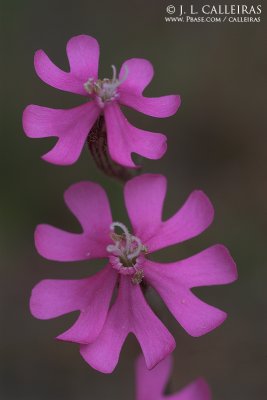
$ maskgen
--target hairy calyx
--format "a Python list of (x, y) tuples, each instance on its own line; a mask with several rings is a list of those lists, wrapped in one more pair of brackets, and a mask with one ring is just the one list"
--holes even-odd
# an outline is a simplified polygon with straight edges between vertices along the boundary
[(100, 115), (88, 135), (87, 141), (89, 150), (98, 168), (102, 171), (109, 176), (124, 182), (132, 178), (137, 171), (133, 169), (126, 168), (112, 160), (109, 153), (108, 148), (106, 126), (105, 121), (103, 115)]

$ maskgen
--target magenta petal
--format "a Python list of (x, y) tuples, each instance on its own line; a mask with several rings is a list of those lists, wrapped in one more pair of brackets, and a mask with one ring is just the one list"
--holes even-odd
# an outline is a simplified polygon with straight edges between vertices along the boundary
[(146, 364), (149, 369), (154, 367), (157, 363), (168, 355), (175, 347), (174, 339), (161, 322), (152, 311), (148, 305), (143, 295), (139, 285), (133, 285), (128, 277), (121, 276), (118, 296), (109, 313), (102, 331), (96, 341), (91, 344), (81, 346), (81, 354), (87, 363), (97, 370), (106, 373), (112, 373), (117, 364), (122, 346), (128, 334), (131, 332), (137, 337), (145, 356)]
[(110, 241), (110, 226), (112, 218), (108, 201), (105, 192), (100, 185), (90, 182), (81, 182), (71, 186), (64, 194), (65, 201), (69, 208), (79, 221), (83, 229), (83, 233), (72, 233), (64, 231), (49, 225), (39, 225), (36, 230), (35, 235), (35, 244), (38, 251), (45, 258), (58, 261), (71, 261), (89, 259), (103, 257), (107, 256), (106, 248)]
[(114, 102), (105, 107), (104, 111), (107, 128), (108, 147), (111, 158), (119, 164), (128, 167), (136, 167), (131, 157), (131, 153), (136, 153), (144, 157), (151, 159), (158, 159), (162, 157), (167, 148), (165, 135), (159, 133), (155, 133), (139, 129), (130, 124), (122, 113), (118, 105)]
[(124, 197), (128, 214), (129, 215), (134, 232), (142, 241), (144, 243), (154, 235), (162, 224), (161, 220), (163, 204), (166, 192), (167, 182), (165, 177), (161, 175), (151, 174), (144, 174), (132, 179), (125, 184), (124, 189)]
[[(237, 273), (236, 264), (225, 246), (218, 244), (212, 246), (193, 256), (175, 263), (169, 264), (165, 264), (165, 266), (170, 267), (180, 281), (189, 288), (205, 286), (228, 284), (234, 282), (237, 278)], [(169, 273), (173, 276), (171, 272)]]
[(163, 204), (166, 192), (166, 179), (160, 175), (145, 174), (128, 181), (125, 187), (125, 201), (129, 216), (136, 235), (141, 238), (143, 243), (148, 247), (149, 253), (171, 245), (179, 243), (198, 235), (204, 231), (212, 222), (214, 213), (212, 205), (206, 195), (201, 191), (193, 191), (182, 207), (178, 212), (166, 221), (162, 221), (162, 212)]
[(211, 391), (207, 383), (204, 379), (200, 378), (198, 378), (198, 379), (188, 385), (184, 388), (178, 393), (170, 396), (164, 397), (165, 398), (169, 400), (211, 400), (212, 396)]
[[(167, 117), (175, 114), (180, 105), (180, 97), (176, 95), (163, 96), (158, 98), (147, 98), (142, 95), (143, 91), (153, 78), (153, 66), (148, 60), (135, 58), (134, 59), (130, 59), (124, 62), (120, 70), (119, 79), (124, 82), (119, 87), (119, 102), (124, 105), (131, 107), (145, 114), (156, 117)], [(127, 77), (124, 81), (125, 75)]]
[(150, 399), (157, 400), (162, 400), (164, 391), (171, 373), (172, 363), (172, 358), (170, 355), (156, 365), (153, 369), (149, 370), (147, 368), (144, 357), (141, 354), (136, 361), (135, 369), (136, 385), (136, 400), (146, 400)]
[[(148, 85), (151, 81), (153, 77), (154, 73), (153, 66), (148, 60), (139, 58), (133, 58), (125, 61), (122, 65), (119, 75), (119, 80), (124, 82), (119, 87), (121, 91), (123, 91), (141, 95), (143, 91)], [(127, 78), (124, 80), (125, 76)]]
[(204, 192), (199, 190), (194, 190), (189, 196), (179, 211), (170, 218), (163, 222), (159, 232), (147, 243), (149, 248), (154, 251), (158, 249), (190, 239), (200, 234), (207, 229), (213, 220), (214, 214), (214, 210), (210, 201)]
[(172, 361), (171, 355), (167, 357), (151, 370), (148, 370), (145, 364), (144, 356), (139, 356), (136, 363), (136, 400), (165, 400), (211, 400), (211, 392), (208, 385), (204, 379), (200, 378), (188, 385), (176, 394), (164, 395), (165, 388), (171, 373)]
[(83, 83), (88, 82), (86, 81), (90, 78), (98, 79), (99, 48), (97, 40), (91, 36), (85, 35), (80, 35), (72, 38), (68, 41), (67, 46), (67, 53), (70, 65), (70, 69), (72, 74), (82, 80)]
[(91, 77), (96, 79), (98, 71), (99, 51), (99, 47), (97, 41), (92, 37), (84, 35), (82, 35), (71, 38), (67, 44), (67, 53), (70, 65), (70, 72), (63, 71), (54, 64), (42, 50), (38, 50), (35, 54), (34, 62), (36, 73), (43, 81), (52, 86), (61, 90), (83, 95), (87, 95), (83, 85)]
[(133, 108), (138, 111), (144, 114), (149, 115), (152, 117), (163, 118), (169, 117), (175, 114), (181, 104), (181, 100), (180, 96), (173, 95), (157, 97), (145, 97), (131, 93), (120, 91), (120, 97), (119, 102), (124, 105)]
[(104, 257), (105, 251), (103, 246), (97, 246), (97, 242), (91, 239), (90, 234), (78, 234), (67, 232), (52, 226), (43, 224), (37, 226), (35, 233), (35, 245), (38, 253), (46, 259), (58, 261), (75, 261), (93, 258)]
[(193, 287), (214, 285), (230, 283), (237, 279), (237, 274), (235, 264), (226, 248), (220, 245), (216, 245), (206, 250), (187, 259), (168, 264), (161, 264), (149, 261), (146, 262), (145, 271), (145, 276), (150, 285), (154, 287), (160, 295), (173, 315), (177, 320), (190, 335), (197, 337), (205, 334), (211, 331), (220, 325), (226, 319), (226, 313), (199, 300), (189, 289)]
[(23, 127), (27, 137), (36, 138), (55, 136), (59, 138), (53, 149), (42, 157), (47, 161), (55, 164), (66, 165), (74, 163), (79, 157), (85, 141), (99, 113), (99, 109), (94, 102), (87, 102), (87, 103), (69, 110), (54, 109), (33, 105), (28, 106), (24, 111), (23, 116)]
[(79, 77), (75, 76), (70, 72), (66, 72), (57, 67), (49, 58), (43, 50), (39, 50), (35, 52), (34, 60), (34, 64), (36, 72), (40, 79), (49, 85), (58, 89), (65, 91), (82, 95), (86, 95), (87, 94), (83, 86), (84, 83)]
[(110, 225), (112, 222), (112, 217), (108, 198), (104, 189), (99, 184), (88, 181), (83, 181), (72, 185), (64, 192), (64, 199), (68, 207), (78, 220), (83, 228), (84, 232), (90, 232), (95, 239), (104, 243), (108, 242), (110, 245)]
[(120, 97), (119, 98), (119, 102), (124, 105), (132, 108), (147, 115), (154, 117), (163, 118), (168, 117), (175, 114), (180, 106), (181, 102), (180, 96), (174, 95), (163, 96), (156, 98), (149, 98), (134, 94), (134, 93), (127, 92), (120, 90), (119, 93)]
[(89, 278), (78, 280), (46, 280), (42, 281), (33, 289), (30, 301), (30, 308), (33, 315), (38, 318), (43, 319), (47, 319), (54, 318), (73, 311), (80, 310), (80, 316), (74, 325), (67, 331), (59, 336), (58, 339), (80, 343), (89, 343), (97, 338), (104, 324), (117, 277), (116, 273), (109, 265), (106, 268)]

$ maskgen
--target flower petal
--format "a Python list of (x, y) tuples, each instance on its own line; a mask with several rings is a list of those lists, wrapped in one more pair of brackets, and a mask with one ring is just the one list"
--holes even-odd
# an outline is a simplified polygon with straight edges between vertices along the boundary
[(180, 106), (181, 102), (180, 96), (176, 95), (171, 95), (163, 96), (155, 98), (148, 98), (141, 95), (138, 95), (128, 92), (119, 89), (119, 102), (124, 105), (132, 108), (147, 115), (154, 117), (163, 118), (171, 116), (175, 114)]
[[(172, 263), (172, 269), (174, 273), (180, 281), (189, 288), (205, 286), (220, 285), (232, 283), (237, 279), (237, 272), (236, 265), (227, 248), (222, 245), (218, 244), (212, 246), (193, 256), (175, 263)], [(167, 264), (167, 268), (171, 265)]]
[(172, 365), (172, 358), (170, 355), (156, 365), (153, 369), (149, 370), (147, 368), (144, 357), (141, 354), (136, 361), (135, 367), (136, 387), (136, 400), (145, 400), (149, 399), (158, 400), (162, 400), (165, 387), (167, 383), (170, 376)]
[(141, 95), (144, 90), (152, 80), (154, 73), (153, 66), (148, 60), (139, 58), (133, 58), (125, 61), (122, 65), (119, 75), (119, 80), (124, 82), (119, 85), (120, 90), (127, 92), (133, 93), (139, 95)]
[(162, 157), (167, 148), (165, 135), (159, 133), (155, 133), (139, 129), (130, 124), (122, 113), (118, 105), (114, 102), (105, 107), (104, 111), (107, 130), (108, 147), (111, 158), (116, 162), (127, 167), (136, 167), (131, 157), (131, 153), (136, 153), (144, 157), (151, 159), (158, 159)]
[(215, 245), (187, 259), (173, 263), (165, 264), (161, 264), (149, 261), (146, 261), (145, 272), (145, 277), (151, 286), (155, 288), (162, 298), (171, 312), (177, 320), (190, 335), (196, 337), (207, 333), (219, 326), (226, 319), (226, 313), (199, 300), (190, 290), (190, 288), (200, 286), (206, 286), (231, 283), (236, 280), (237, 274), (235, 264), (229, 253), (225, 247), (220, 245)]
[(46, 280), (42, 281), (33, 289), (30, 304), (31, 313), (36, 317), (40, 319), (48, 319), (57, 317), (70, 312), (80, 310), (80, 316), (74, 325), (67, 331), (59, 336), (58, 339), (80, 343), (89, 343), (97, 338), (104, 324), (117, 277), (116, 273), (109, 265), (100, 272), (88, 278), (79, 280)]
[(97, 240), (110, 243), (110, 225), (112, 222), (112, 217), (108, 198), (104, 189), (97, 183), (86, 181), (82, 181), (72, 185), (64, 192), (64, 199), (68, 207), (78, 220), (83, 228), (84, 232), (90, 232)]
[(137, 337), (143, 351), (145, 357), (147, 368), (152, 368), (160, 361), (173, 351), (175, 344), (174, 339), (161, 322), (152, 311), (148, 305), (142, 293), (139, 285), (133, 285), (128, 277), (121, 276), (118, 296), (108, 315), (107, 319), (102, 331), (96, 341), (91, 344), (81, 346), (81, 354), (87, 363), (97, 370), (106, 373), (112, 373), (117, 364), (122, 346), (128, 334), (131, 332)]
[(171, 400), (211, 400), (212, 396), (211, 391), (206, 381), (202, 378), (198, 378), (198, 379), (188, 385), (184, 388), (178, 393), (171, 396), (166, 397), (166, 399)]
[(83, 86), (84, 82), (80, 79), (69, 72), (66, 72), (57, 67), (49, 58), (46, 53), (42, 50), (37, 50), (34, 56), (34, 64), (35, 70), (40, 79), (49, 85), (55, 88), (73, 93), (82, 95), (86, 95), (87, 93)]
[(99, 55), (99, 45), (95, 39), (86, 35), (82, 35), (71, 38), (67, 44), (67, 53), (70, 65), (70, 72), (63, 71), (54, 64), (42, 50), (38, 50), (35, 54), (34, 63), (36, 72), (40, 79), (52, 86), (61, 90), (83, 95), (87, 95), (83, 85), (91, 77), (97, 79)]
[(154, 73), (152, 64), (148, 61), (144, 59), (133, 58), (125, 61), (120, 69), (119, 79), (124, 82), (119, 86), (118, 91), (120, 96), (119, 101), (122, 104), (133, 108), (145, 114), (156, 117), (167, 117), (175, 114), (181, 103), (180, 97), (176, 95), (163, 96), (158, 98), (147, 98), (142, 95), (143, 91), (153, 78)]
[(124, 197), (127, 210), (135, 234), (144, 242), (154, 236), (155, 232), (157, 232), (162, 223), (161, 217), (162, 213), (163, 203), (165, 198), (167, 185), (167, 181), (165, 177), (161, 175), (151, 174), (144, 174), (132, 179), (125, 184), (124, 189)]
[(52, 109), (35, 105), (30, 105), (24, 110), (23, 117), (23, 127), (27, 136), (33, 138), (40, 138), (44, 137), (57, 136), (58, 140), (53, 149), (46, 154), (42, 158), (51, 163), (62, 165), (66, 165), (74, 163), (78, 158), (80, 154), (87, 136), (99, 114), (99, 110), (94, 102), (88, 102), (75, 108), (66, 110), (58, 109)]
[[(98, 257), (96, 250), (96, 243), (91, 239), (90, 235), (82, 234), (70, 233), (49, 225), (43, 224), (37, 226), (34, 237), (35, 241), (35, 247), (40, 255), (47, 259), (57, 261), (78, 261)], [(103, 248), (97, 248), (101, 255), (103, 252)], [(92, 255), (91, 249), (95, 250)]]
[(203, 232), (212, 222), (214, 213), (212, 205), (206, 195), (201, 191), (193, 191), (179, 211), (166, 221), (162, 221), (162, 212), (163, 204), (166, 192), (166, 180), (162, 175), (144, 174), (134, 178), (126, 183), (124, 191), (125, 201), (129, 216), (135, 233), (148, 248), (149, 253), (171, 245), (179, 243), (196, 236)]
[(136, 363), (136, 400), (145, 400), (149, 399), (158, 400), (207, 400), (211, 400), (211, 393), (208, 385), (204, 379), (199, 378), (188, 385), (176, 394), (164, 395), (164, 391), (171, 372), (172, 362), (172, 357), (168, 356), (155, 367), (151, 370), (148, 370), (145, 364), (144, 356), (139, 356)]
[(106, 248), (110, 241), (109, 235), (112, 218), (108, 201), (105, 192), (100, 185), (90, 182), (81, 182), (71, 186), (64, 194), (65, 201), (69, 208), (79, 221), (83, 229), (83, 233), (78, 234), (64, 231), (49, 225), (40, 225), (36, 228), (35, 235), (35, 245), (38, 252), (44, 257), (51, 260), (62, 261), (71, 261), (89, 259), (103, 257), (107, 256)]
[(67, 53), (70, 65), (70, 69), (72, 74), (80, 79), (85, 83), (90, 78), (98, 79), (99, 48), (99, 45), (96, 39), (90, 36), (86, 35), (79, 35), (70, 39), (67, 44)]

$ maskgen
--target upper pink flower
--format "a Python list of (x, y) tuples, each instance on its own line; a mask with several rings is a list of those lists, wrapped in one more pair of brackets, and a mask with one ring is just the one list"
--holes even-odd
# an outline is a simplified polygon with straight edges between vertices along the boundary
[(170, 375), (172, 366), (172, 357), (169, 356), (159, 363), (154, 369), (150, 370), (146, 368), (144, 357), (139, 356), (136, 362), (136, 400), (211, 400), (211, 392), (208, 385), (204, 379), (200, 378), (188, 385), (176, 394), (170, 395), (164, 395), (164, 391)]
[(153, 133), (136, 128), (130, 124), (120, 110), (120, 104), (131, 107), (145, 114), (156, 117), (167, 117), (173, 115), (177, 110), (180, 104), (180, 97), (176, 95), (165, 96), (157, 98), (146, 98), (141, 94), (153, 78), (153, 68), (150, 62), (144, 59), (133, 58), (124, 62), (117, 77), (116, 67), (112, 66), (113, 74), (111, 79), (98, 79), (99, 43), (92, 37), (85, 35), (80, 35), (70, 39), (67, 44), (67, 54), (70, 66), (70, 72), (63, 71), (56, 66), (41, 49), (36, 52), (34, 62), (36, 72), (43, 81), (55, 88), (85, 96), (87, 100), (83, 105), (68, 110), (52, 109), (35, 105), (31, 105), (26, 108), (23, 115), (23, 127), (27, 136), (35, 138), (54, 136), (58, 137), (58, 141), (51, 151), (44, 155), (43, 159), (54, 164), (65, 165), (74, 163), (78, 158), (88, 135), (100, 114), (104, 115), (107, 133), (108, 148), (111, 158), (117, 163), (127, 167), (135, 167), (131, 157), (132, 152), (151, 159), (159, 159), (166, 152), (166, 137), (159, 133)]
[[(166, 190), (166, 179), (160, 175), (145, 174), (128, 181), (124, 189), (125, 202), (132, 227), (132, 234), (121, 222), (113, 222), (107, 198), (103, 189), (97, 183), (83, 182), (72, 185), (65, 193), (65, 202), (82, 226), (82, 233), (70, 233), (49, 225), (38, 225), (35, 234), (35, 243), (38, 251), (44, 258), (60, 261), (85, 260), (104, 257), (108, 259), (105, 269), (88, 278), (79, 280), (44, 280), (34, 288), (31, 299), (31, 310), (34, 316), (43, 319), (47, 319), (80, 309), (80, 316), (74, 325), (67, 331), (59, 336), (59, 339), (81, 343), (81, 354), (90, 365), (100, 371), (108, 373), (113, 371), (117, 363), (122, 346), (128, 334), (132, 332), (140, 343), (149, 370), (172, 352), (175, 346), (174, 339), (146, 302), (142, 289), (143, 283), (150, 285), (158, 292), (175, 318), (191, 336), (201, 336), (219, 326), (226, 319), (226, 313), (199, 300), (189, 289), (195, 287), (231, 283), (237, 278), (235, 264), (224, 245), (215, 245), (186, 259), (171, 263), (165, 264), (149, 260), (147, 255), (165, 247), (190, 239), (204, 231), (213, 220), (213, 209), (211, 203), (203, 192), (194, 190), (180, 210), (166, 221), (162, 221), (162, 211)], [(118, 291), (114, 304), (110, 307), (111, 296), (117, 282)]]

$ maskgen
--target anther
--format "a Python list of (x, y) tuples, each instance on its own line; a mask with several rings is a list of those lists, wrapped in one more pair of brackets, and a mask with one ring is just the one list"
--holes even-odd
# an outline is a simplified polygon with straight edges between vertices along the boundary
[(144, 271), (141, 269), (137, 271), (133, 276), (131, 280), (133, 284), (140, 284), (142, 281), (144, 277)]

